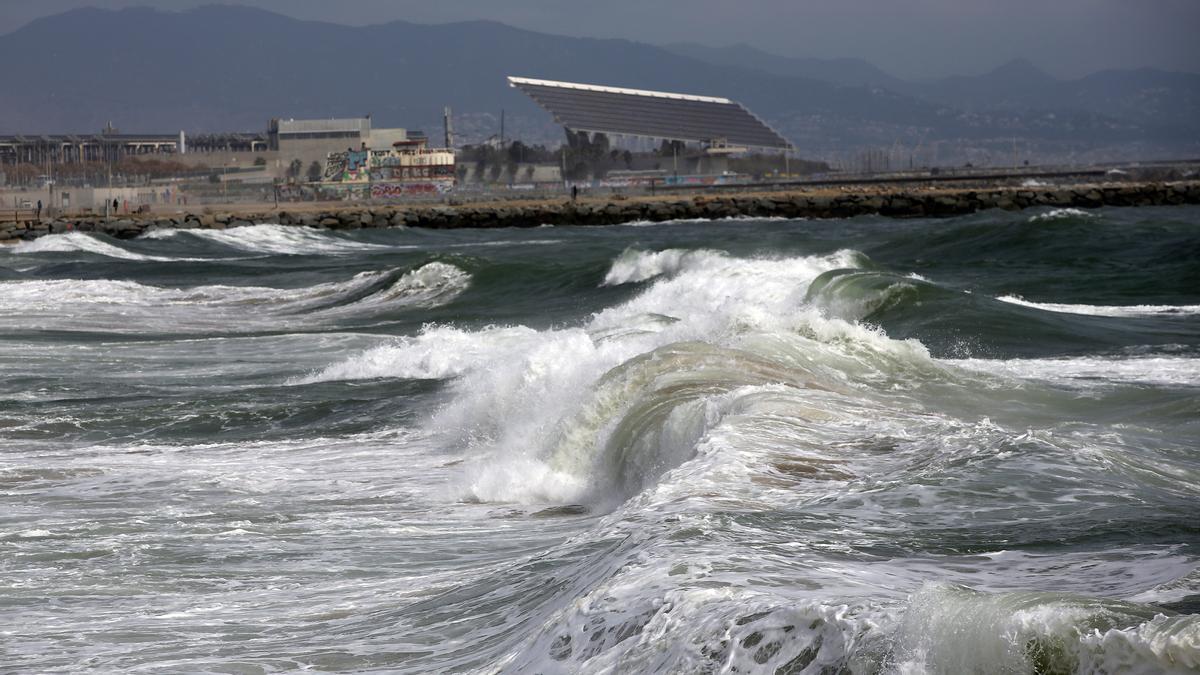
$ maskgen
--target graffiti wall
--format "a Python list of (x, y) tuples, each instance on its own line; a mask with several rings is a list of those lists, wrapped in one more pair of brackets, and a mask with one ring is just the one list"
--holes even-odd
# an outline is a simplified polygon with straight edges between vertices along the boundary
[(324, 181), (355, 181), (366, 180), (368, 176), (369, 152), (365, 151), (351, 151), (331, 153), (327, 156), (324, 174)]
[(402, 198), (409, 196), (447, 194), (453, 187), (453, 183), (445, 181), (431, 182), (383, 183), (371, 184), (371, 199), (382, 200)]
[(428, 180), (453, 180), (455, 176), (454, 167), (441, 165), (437, 166), (385, 166), (377, 166), (370, 171), (371, 179), (377, 181), (404, 181), (413, 180), (417, 181)]
[(323, 177), (326, 181), (339, 179), (346, 171), (347, 152), (341, 152), (339, 153), (329, 153), (327, 156)]

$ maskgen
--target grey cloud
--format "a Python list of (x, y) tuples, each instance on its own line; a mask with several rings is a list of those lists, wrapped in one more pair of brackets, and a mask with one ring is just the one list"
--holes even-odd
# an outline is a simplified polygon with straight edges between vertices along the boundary
[[(402, 19), (423, 23), (487, 19), (539, 31), (589, 37), (618, 37), (659, 44), (685, 41), (721, 45), (744, 42), (788, 56), (860, 57), (905, 78), (979, 73), (1016, 57), (1025, 57), (1059, 76), (1079, 76), (1107, 68), (1153, 67), (1200, 72), (1200, 46), (1193, 33), (1200, 24), (1200, 3), (1190, 0), (976, 0), (972, 2), (949, 0), (621, 0), (570, 2), (559, 0), (339, 0), (227, 0), (307, 19), (360, 25)], [(0, 25), (13, 28), (38, 17), (81, 6), (122, 7), (144, 5), (176, 10), (207, 3), (197, 0), (5, 0), (0, 3)]]

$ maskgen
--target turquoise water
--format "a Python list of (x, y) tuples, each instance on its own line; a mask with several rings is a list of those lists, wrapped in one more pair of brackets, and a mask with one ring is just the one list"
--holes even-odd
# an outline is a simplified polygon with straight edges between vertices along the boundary
[(219, 231), (160, 231), (130, 242), (73, 232), (0, 249), (0, 672), (663, 672), (868, 673), (1197, 672), (1200, 654), (1200, 208), (1171, 208), (989, 212), (946, 220), (729, 220), (580, 228), (325, 231), (265, 225)]

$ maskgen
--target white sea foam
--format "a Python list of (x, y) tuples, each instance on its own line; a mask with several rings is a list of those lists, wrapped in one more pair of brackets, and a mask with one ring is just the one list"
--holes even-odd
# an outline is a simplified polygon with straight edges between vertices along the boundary
[(175, 230), (167, 229), (151, 231), (144, 235), (147, 239), (162, 239), (176, 237), (183, 233), (249, 252), (282, 255), (335, 254), (350, 254), (364, 251), (409, 248), (353, 241), (339, 236), (329, 231), (297, 226), (287, 226), (275, 224), (262, 224), (230, 228), (225, 230), (194, 229), (190, 230)]
[(505, 356), (511, 356), (524, 350), (538, 335), (537, 331), (523, 327), (509, 328), (493, 328), (478, 332), (470, 332), (450, 327), (427, 327), (418, 336), (401, 338), (392, 344), (375, 347), (337, 364), (332, 365), (313, 375), (297, 380), (295, 385), (327, 381), (385, 378), (420, 379), (443, 379), (458, 376), (474, 368), (480, 368)]
[[(473, 464), (465, 473), (467, 495), (487, 501), (562, 501), (588, 498), (588, 494), (613, 482), (632, 489), (646, 477), (678, 463), (693, 447), (705, 427), (683, 418), (705, 410), (701, 401), (680, 401), (678, 428), (682, 444), (648, 458), (633, 458), (639, 450), (615, 461), (622, 469), (601, 468), (596, 462), (615, 424), (631, 407), (660, 405), (655, 397), (672, 397), (671, 373), (697, 371), (709, 382), (689, 384), (714, 393), (783, 377), (787, 366), (756, 362), (747, 355), (763, 345), (748, 345), (758, 335), (775, 335), (785, 343), (801, 341), (821, 356), (782, 353), (777, 357), (805, 366), (814, 359), (840, 359), (859, 365), (838, 364), (852, 371), (881, 367), (881, 360), (931, 364), (924, 347), (914, 341), (892, 341), (879, 331), (841, 319), (806, 304), (806, 288), (823, 271), (856, 265), (862, 258), (850, 250), (830, 255), (771, 260), (738, 260), (718, 252), (626, 253), (613, 263), (612, 277), (626, 280), (658, 272), (658, 280), (635, 298), (595, 314), (583, 327), (538, 331), (523, 327), (497, 327), (478, 331), (432, 326), (415, 335), (350, 357), (295, 383), (388, 377), (451, 379), (452, 398), (430, 423), (431, 428), (456, 431), (458, 442), (472, 447)], [(673, 346), (682, 344), (710, 344), (713, 351)]]
[[(928, 585), (914, 595), (894, 639), (893, 656), (899, 673), (947, 672), (1029, 672), (1036, 662), (1053, 672), (1190, 673), (1200, 666), (1200, 619), (1193, 617), (1144, 616), (1140, 610), (1121, 604), (1082, 597), (1040, 593), (983, 594), (956, 586)], [(1133, 626), (1110, 626), (1114, 621)]]
[(434, 261), (414, 270), (407, 272), (387, 289), (368, 297), (354, 305), (363, 305), (398, 304), (411, 307), (434, 307), (444, 305), (456, 298), (469, 287), (472, 275), (453, 265)]
[[(850, 672), (872, 672), (878, 663), (871, 650), (885, 637), (870, 618), (857, 616), (849, 607), (808, 602), (786, 606), (768, 595), (718, 584), (714, 588), (683, 587), (663, 569), (635, 563), (554, 614), (528, 641), (502, 659), (500, 673), (539, 672), (549, 674), (632, 672), (696, 673), (703, 672), (834, 672), (845, 665)], [(801, 663), (813, 671), (787, 669)]]
[(1034, 215), (1029, 218), (1030, 223), (1046, 222), (1050, 221), (1068, 219), (1082, 219), (1098, 218), (1100, 215), (1077, 208), (1055, 208), (1047, 212)]
[(287, 289), (251, 286), (216, 285), (179, 288), (153, 286), (125, 280), (26, 280), (0, 283), (9, 297), (21, 300), (26, 310), (53, 309), (76, 304), (123, 305), (141, 305), (149, 308), (176, 305), (243, 305), (297, 302), (322, 298), (350, 291), (377, 281), (384, 273), (367, 271), (345, 282), (332, 282), (299, 289)]
[(1132, 317), (1178, 315), (1180, 316), (1200, 314), (1200, 305), (1142, 305), (1120, 306), (1076, 304), (1044, 303), (1032, 302), (1017, 296), (1006, 295), (996, 298), (1000, 301), (1046, 311), (1075, 314), (1112, 317)]
[(1080, 659), (1079, 672), (1109, 673), (1182, 674), (1200, 672), (1200, 617), (1194, 616), (1168, 617), (1159, 615), (1150, 621), (1127, 629), (1092, 630), (1080, 638)]
[(152, 286), (125, 280), (28, 280), (0, 282), (0, 291), (13, 302), (0, 304), (0, 317), (11, 316), (29, 328), (50, 329), (54, 328), (71, 329), (87, 325), (117, 332), (149, 330), (155, 324), (171, 330), (186, 326), (198, 330), (253, 326), (284, 327), (301, 320), (290, 317), (303, 314), (321, 319), (333, 319), (395, 307), (428, 308), (449, 303), (470, 286), (470, 274), (447, 263), (433, 262), (401, 275), (392, 285), (344, 305), (337, 300), (369, 291), (394, 271), (364, 271), (349, 279), (296, 288), (218, 285), (179, 288)]
[(22, 241), (12, 248), (13, 253), (22, 254), (56, 252), (86, 252), (119, 259), (143, 261), (163, 261), (176, 260), (173, 258), (147, 255), (138, 253), (110, 244), (83, 232), (71, 232), (67, 233), (47, 235), (31, 241)]
[(1049, 666), (1051, 672), (1193, 673), (1200, 663), (1200, 618), (1157, 615), (1120, 603), (1054, 593), (984, 593), (945, 584), (926, 584), (903, 603), (829, 604), (788, 599), (790, 583), (775, 588), (759, 579), (738, 582), (713, 568), (729, 569), (735, 562), (708, 563), (710, 553), (671, 558), (645, 553), (610, 576), (595, 580), (584, 594), (554, 613), (526, 640), (500, 660), (500, 672), (599, 673), (635, 670), (652, 672), (879, 672), (912, 675), (923, 673), (1029, 672)]
[(169, 299), (173, 294), (171, 290), (144, 285), (133, 281), (107, 280), (75, 280), (58, 279), (54, 280), (28, 280), (0, 282), (4, 296), (16, 302), (0, 306), (0, 310), (17, 316), (29, 312), (59, 308), (63, 306), (88, 303), (102, 304), (149, 304), (158, 299)]
[[(818, 274), (829, 269), (860, 267), (862, 258), (860, 253), (849, 250), (842, 250), (830, 255), (776, 260), (766, 259), (745, 260), (731, 257), (724, 252), (709, 250), (668, 249), (661, 251), (643, 251), (629, 248), (613, 261), (602, 285), (619, 285), (644, 281), (663, 275), (672, 275), (685, 271), (715, 276), (729, 275), (738, 276), (739, 268), (755, 266), (755, 270), (747, 270), (746, 274), (769, 278), (772, 270), (779, 271), (790, 281), (808, 282)], [(814, 273), (797, 279), (797, 273), (803, 274), (809, 272)]]
[(725, 256), (716, 251), (672, 249), (654, 252), (638, 251), (629, 248), (613, 263), (604, 280), (602, 285), (613, 286), (644, 281), (661, 275), (674, 273), (683, 268), (685, 264), (700, 265)]
[(439, 248), (451, 249), (460, 248), (484, 248), (518, 246), (543, 246), (554, 245), (563, 243), (563, 240), (553, 239), (536, 239), (522, 240), (516, 239), (514, 240), (486, 241), (445, 245)]
[(688, 224), (726, 223), (749, 222), (778, 222), (794, 220), (789, 218), (778, 216), (759, 217), (751, 216), (734, 216), (714, 219), (710, 218), (693, 218), (673, 219), (660, 221), (644, 220), (636, 220), (618, 224), (624, 227), (641, 227), (664, 226)]
[(1175, 386), (1200, 386), (1200, 359), (1172, 356), (1132, 357), (1128, 358), (1087, 356), (1075, 357), (1032, 359), (970, 359), (948, 361), (962, 367), (1015, 378), (1046, 381), (1088, 387), (1102, 387), (1120, 383)]

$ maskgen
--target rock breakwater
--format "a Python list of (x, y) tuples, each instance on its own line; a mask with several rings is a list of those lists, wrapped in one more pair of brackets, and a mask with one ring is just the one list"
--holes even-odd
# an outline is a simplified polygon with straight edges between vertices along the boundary
[(267, 223), (331, 229), (352, 229), (398, 227), (451, 228), (528, 227), (547, 225), (606, 225), (642, 221), (657, 222), (682, 219), (712, 219), (742, 217), (839, 218), (876, 214), (891, 217), (939, 217), (961, 215), (992, 209), (1016, 210), (1040, 206), (1082, 208), (1200, 204), (1200, 180), (1168, 183), (1132, 183), (1030, 188), (906, 190), (871, 188), (838, 191), (701, 195), (684, 199), (668, 197), (592, 198), (579, 201), (541, 201), (459, 205), (401, 205), (318, 207), (307, 205), (261, 212), (148, 214), (111, 218), (91, 216), (4, 222), (0, 212), (0, 242), (32, 239), (48, 234), (72, 231), (99, 232), (118, 238), (132, 238), (155, 229), (217, 229)]

